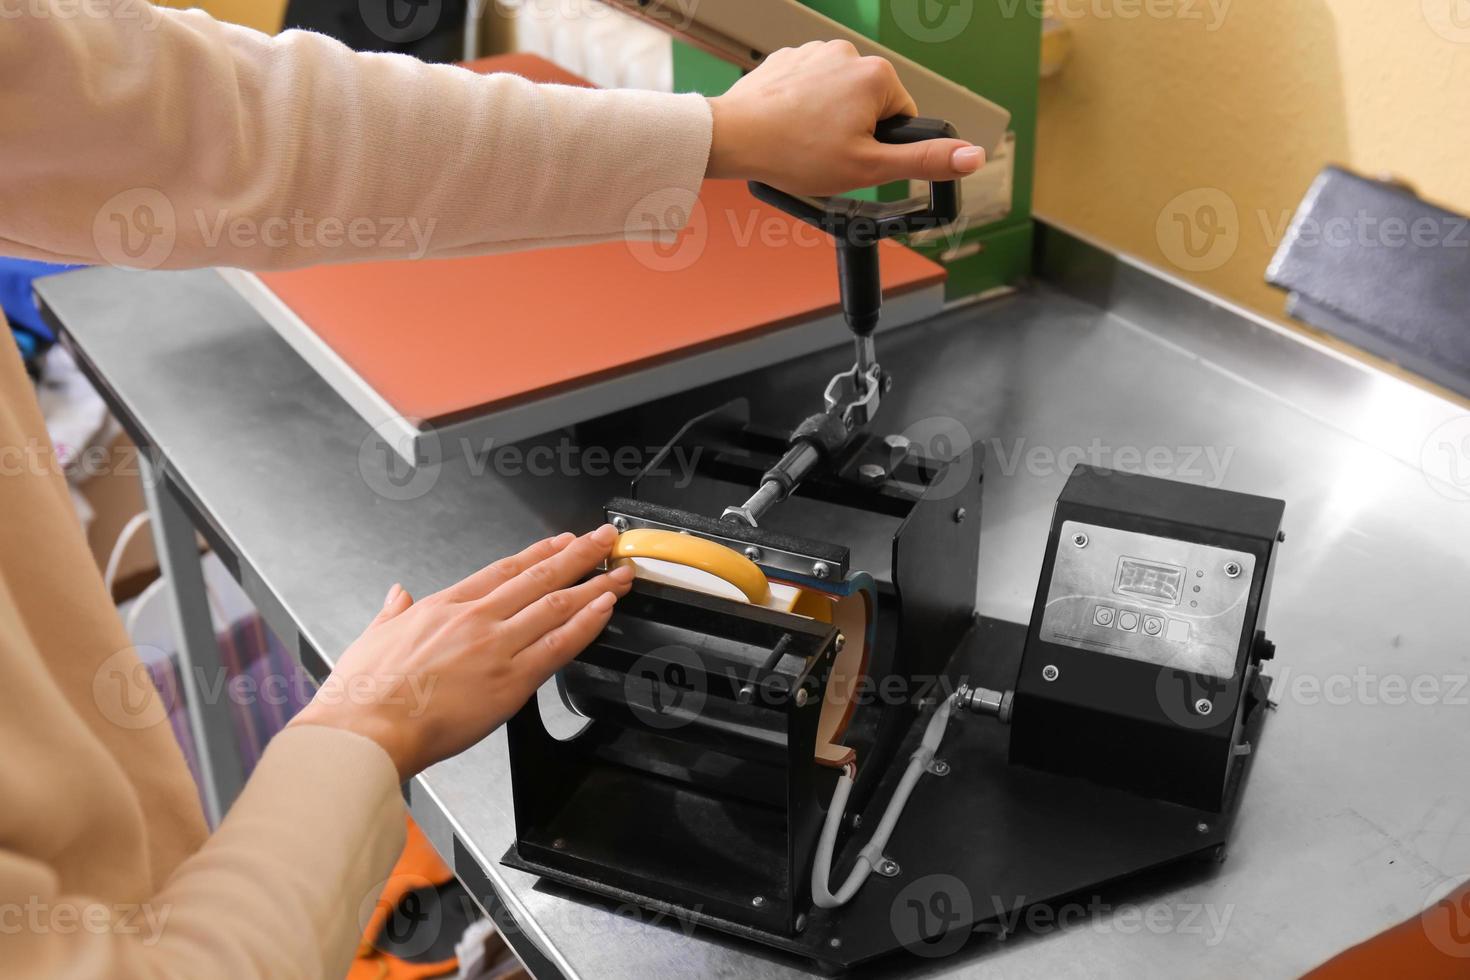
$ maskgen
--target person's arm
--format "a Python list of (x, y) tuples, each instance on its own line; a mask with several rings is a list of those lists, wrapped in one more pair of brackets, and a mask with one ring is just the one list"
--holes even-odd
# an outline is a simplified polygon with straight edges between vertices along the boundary
[[(516, 712), (552, 674), (585, 647), (606, 625), (616, 599), (627, 592), (634, 576), (627, 567), (583, 580), (607, 554), (617, 532), (607, 525), (577, 539), (569, 533), (541, 541), (417, 602), (396, 585), (367, 629), (344, 653), (311, 703), (274, 738), (217, 832), (152, 894), (125, 900), (67, 893), (49, 854), (17, 852), (0, 839), (0, 962), (5, 976), (131, 980), (217, 976), (248, 980), (343, 977), (405, 836), (400, 782), (477, 742)], [(21, 751), (0, 766), (0, 797), (23, 799), (31, 773)]]
[(692, 197), (706, 175), (764, 179), (797, 191), (834, 190), (901, 176), (952, 176), (980, 165), (957, 140), (916, 147), (881, 147), (870, 138), (877, 117), (915, 108), (886, 61), (860, 57), (843, 41), (778, 52), (721, 98), (538, 85), (512, 75), (485, 75), (397, 55), (356, 53), (324, 36), (294, 30), (276, 37), (217, 22), (202, 12), (163, 10), (132, 0), (33, 0), (0, 26), (0, 253), (59, 261), (171, 268), (218, 266), (267, 269), (336, 261), (441, 256), (675, 232), (688, 211), (639, 203)]
[(275, 736), (218, 831), (153, 894), (130, 900), (67, 893), (45, 855), (22, 853), (0, 846), (0, 974), (40, 979), (158, 980), (186, 977), (230, 977), (245, 980), (340, 978), (346, 974), (367, 920), (404, 840), (403, 803), (396, 770), (381, 747), (357, 734), (323, 727), (297, 727)]
[(540, 85), (507, 74), (482, 76), (455, 66), (425, 64), (404, 55), (357, 53), (322, 35), (294, 30), (276, 37), (215, 21), (201, 11), (163, 10), (136, 1), (78, 4), (44, 0), (45, 14), (6, 17), (0, 27), (0, 252), (74, 262), (125, 264), (150, 233), (172, 240), (166, 255), (142, 255), (148, 267), (288, 267), (316, 262), (466, 253), (501, 246), (566, 243), (622, 235), (637, 201), (656, 187), (697, 188), (706, 169), (711, 129), (709, 104), (701, 96), (599, 91)]

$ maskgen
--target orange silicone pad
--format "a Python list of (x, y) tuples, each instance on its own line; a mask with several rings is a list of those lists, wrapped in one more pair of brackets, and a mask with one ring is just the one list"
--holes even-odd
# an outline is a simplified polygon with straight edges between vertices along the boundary
[[(692, 221), (677, 243), (618, 242), (457, 259), (352, 264), (261, 274), (260, 279), (400, 415), (434, 423), (529, 400), (586, 382), (839, 310), (834, 251), (825, 235), (757, 202), (740, 182), (707, 181)], [(883, 287), (890, 295), (942, 282), (943, 268), (902, 246), (884, 242)], [(586, 85), (584, 81), (535, 56), (513, 55), (474, 62), (475, 71), (510, 71), (538, 81)]]

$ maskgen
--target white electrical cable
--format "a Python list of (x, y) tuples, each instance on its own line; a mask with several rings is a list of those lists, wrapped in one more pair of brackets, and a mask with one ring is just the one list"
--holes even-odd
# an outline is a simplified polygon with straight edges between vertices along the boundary
[(481, 23), (484, 11), (484, 5), (492, 0), (469, 0), (467, 7), (463, 36), (462, 61), (475, 61), (479, 56), (479, 46)]
[(103, 576), (105, 588), (109, 597), (111, 597), (126, 549), (139, 530), (150, 521), (150, 513), (145, 510), (133, 515), (120, 529), (105, 567)]
[(845, 767), (837, 782), (819, 840), (812, 871), (811, 889), (814, 903), (818, 908), (834, 908), (845, 904), (853, 898), (872, 871), (883, 858), (883, 852), (914, 787), (935, 756), (952, 712), (954, 698), (946, 697), (936, 709), (927, 726), (919, 746), (913, 753), (897, 788), (869, 842), (861, 850), (847, 879), (834, 895), (829, 889), (829, 880), (836, 837), (854, 781), (851, 767)]

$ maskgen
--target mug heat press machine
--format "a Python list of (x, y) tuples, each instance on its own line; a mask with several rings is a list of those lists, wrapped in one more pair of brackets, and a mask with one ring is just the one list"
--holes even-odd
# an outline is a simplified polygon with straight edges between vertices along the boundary
[[(873, 428), (893, 379), (882, 370), (873, 336), (881, 302), (877, 242), (895, 236), (924, 240), (965, 212), (958, 185), (937, 182), (918, 200), (805, 199), (753, 184), (755, 197), (829, 233), (835, 239), (843, 316), (854, 337), (854, 365), (829, 381), (819, 410), (784, 433), (753, 424), (744, 399), (710, 408), (686, 423), (604, 514), (622, 533), (611, 560), (636, 563), (640, 575), (600, 636), (556, 680), (561, 703), (576, 731), (552, 731), (537, 700), (507, 723), (517, 835), (504, 863), (615, 902), (635, 904), (842, 969), (905, 948), (935, 955), (957, 950), (972, 932), (999, 930), (1014, 912), (1185, 859), (1222, 854), (1265, 716), (1269, 683), (1258, 668), (1275, 653), (1263, 626), (1284, 507), (1282, 501), (1078, 466), (1058, 499), (1029, 626), (977, 615), (982, 456), (965, 443), (920, 445)], [(878, 139), (906, 143), (954, 132), (938, 120), (893, 119), (879, 127)], [(677, 482), (662, 463), (676, 453), (696, 462), (693, 482)], [(869, 569), (855, 564), (856, 554), (882, 557)]]

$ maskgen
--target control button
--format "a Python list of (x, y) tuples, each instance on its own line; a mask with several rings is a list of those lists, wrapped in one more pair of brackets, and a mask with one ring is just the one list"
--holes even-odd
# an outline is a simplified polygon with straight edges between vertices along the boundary
[(1112, 607), (1104, 606), (1097, 606), (1094, 612), (1094, 620), (1095, 624), (1106, 627), (1112, 626), (1115, 618), (1115, 611)]
[(1159, 636), (1163, 631), (1164, 625), (1164, 621), (1161, 617), (1149, 615), (1145, 615), (1142, 620), (1143, 630), (1148, 636)]
[(1135, 612), (1123, 611), (1118, 615), (1118, 629), (1131, 632), (1137, 630), (1139, 623), (1139, 617)]
[(1183, 643), (1188, 641), (1189, 635), (1189, 623), (1185, 621), (1175, 620), (1169, 620), (1166, 637), (1170, 642)]

